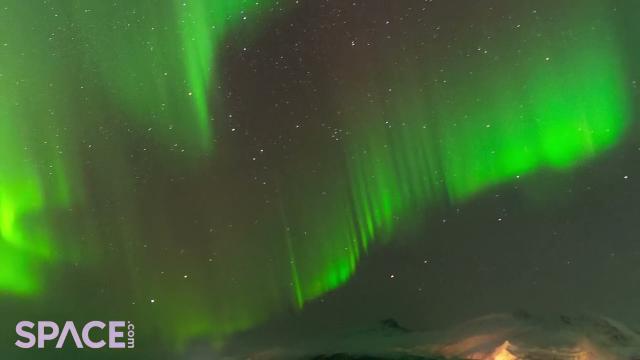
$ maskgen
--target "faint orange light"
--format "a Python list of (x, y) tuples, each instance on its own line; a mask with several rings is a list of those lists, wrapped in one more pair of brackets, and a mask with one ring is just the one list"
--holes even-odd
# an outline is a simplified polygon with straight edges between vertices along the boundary
[(509, 349), (512, 345), (507, 341), (505, 341), (502, 345), (495, 349), (493, 353), (485, 359), (488, 360), (520, 360), (510, 352)]

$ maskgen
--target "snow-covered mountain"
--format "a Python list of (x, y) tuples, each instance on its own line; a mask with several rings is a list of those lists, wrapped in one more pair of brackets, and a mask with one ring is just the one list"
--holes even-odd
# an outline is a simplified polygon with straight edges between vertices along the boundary
[(248, 358), (267, 360), (275, 359), (334, 360), (421, 360), (459, 359), (478, 360), (640, 360), (640, 332), (622, 323), (605, 317), (588, 315), (543, 317), (520, 311), (512, 314), (494, 314), (471, 320), (446, 331), (424, 332), (408, 330), (392, 319), (385, 320), (373, 327), (348, 334), (342, 334), (331, 339), (319, 339), (291, 348), (278, 348), (251, 353)]

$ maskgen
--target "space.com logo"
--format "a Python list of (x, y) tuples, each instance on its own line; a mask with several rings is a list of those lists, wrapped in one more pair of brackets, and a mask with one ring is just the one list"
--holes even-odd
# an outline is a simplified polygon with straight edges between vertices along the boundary
[[(47, 342), (52, 342), (56, 340), (55, 347), (59, 349), (69, 345), (78, 348), (85, 348), (98, 349), (106, 347), (113, 349), (133, 349), (135, 346), (135, 327), (132, 322), (118, 321), (110, 321), (106, 323), (99, 321), (91, 321), (85, 324), (79, 332), (73, 321), (66, 321), (61, 330), (57, 323), (50, 321), (39, 321), (35, 323), (28, 321), (20, 321), (16, 326), (16, 333), (19, 338), (15, 343), (16, 346), (23, 349), (30, 349), (34, 347), (41, 349), (54, 346), (47, 346)], [(67, 341), (68, 337), (72, 340)]]

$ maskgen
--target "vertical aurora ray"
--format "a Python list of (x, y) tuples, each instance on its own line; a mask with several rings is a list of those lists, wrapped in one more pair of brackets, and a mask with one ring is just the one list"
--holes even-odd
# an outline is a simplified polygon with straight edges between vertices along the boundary
[(216, 86), (218, 53), (224, 44), (224, 35), (242, 23), (244, 27), (256, 26), (258, 16), (274, 1), (259, 2), (243, 0), (174, 0), (160, 3), (145, 0), (125, 4), (113, 4), (102, 1), (79, 2), (75, 9), (86, 9), (77, 13), (76, 17), (81, 26), (81, 39), (89, 55), (87, 66), (98, 69), (102, 79), (100, 83), (116, 106), (135, 116), (141, 129), (149, 128), (163, 144), (191, 150), (195, 154), (209, 154), (214, 145), (212, 105)]
[(297, 262), (291, 234), (291, 229), (287, 220), (282, 204), (279, 205), (279, 210), (283, 225), (283, 235), (285, 239), (286, 245), (287, 256), (290, 267), (291, 286), (295, 301), (296, 308), (301, 309), (304, 304), (304, 298), (300, 284), (300, 277), (298, 271), (298, 266)]
[[(387, 241), (398, 227), (420, 218), (428, 208), (463, 202), (490, 188), (542, 170), (567, 171), (615, 145), (623, 136), (628, 123), (630, 106), (625, 87), (625, 64), (612, 26), (594, 15), (592, 7), (573, 14), (562, 27), (543, 29), (533, 23), (525, 24), (517, 40), (505, 38), (497, 48), (501, 60), (471, 57), (458, 61), (445, 81), (432, 81), (434, 72), (429, 67), (422, 74), (395, 72), (380, 90), (384, 105), (372, 106), (368, 96), (343, 106), (353, 109), (345, 160), (349, 184), (334, 186), (332, 201), (313, 199), (314, 208), (319, 210), (314, 217), (323, 219), (322, 225), (300, 218), (296, 223), (308, 233), (308, 239), (292, 244), (298, 251), (298, 274), (304, 301), (311, 300), (345, 283), (352, 275), (359, 257), (374, 243)], [(512, 44), (528, 43), (527, 49), (514, 49)], [(443, 68), (433, 59), (432, 69)]]

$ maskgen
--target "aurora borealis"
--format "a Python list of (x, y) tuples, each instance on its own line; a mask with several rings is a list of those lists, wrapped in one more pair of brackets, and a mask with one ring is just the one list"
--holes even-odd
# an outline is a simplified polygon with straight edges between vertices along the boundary
[[(581, 23), (579, 17), (571, 28), (583, 36), (567, 38), (565, 47), (534, 39), (540, 30), (531, 24), (517, 36), (532, 42), (531, 50), (509, 51), (510, 57), (492, 61), (491, 65), (475, 59), (460, 62), (450, 70), (454, 75), (444, 82), (435, 81), (439, 91), (429, 92), (420, 84), (428, 83), (428, 78), (421, 80), (415, 69), (419, 64), (410, 64), (411, 75), (394, 74), (395, 78), (408, 79), (398, 88), (389, 83), (384, 102), (378, 106), (368, 103), (367, 98), (353, 100), (343, 106), (355, 108), (349, 115), (354, 140), (348, 138), (345, 152), (348, 183), (344, 188), (334, 190), (339, 196), (326, 205), (322, 201), (315, 218), (324, 217), (325, 224), (304, 224), (303, 229), (319, 229), (316, 240), (299, 245), (313, 244), (313, 249), (303, 249), (315, 260), (305, 260), (304, 265), (294, 271), (296, 298), (311, 299), (344, 283), (355, 269), (360, 254), (367, 250), (371, 242), (388, 239), (397, 223), (409, 220), (424, 208), (446, 202), (459, 203), (492, 186), (524, 176), (541, 168), (566, 169), (586, 160), (616, 143), (627, 126), (629, 106), (626, 98), (621, 54), (610, 43), (614, 36), (607, 23)], [(493, 44), (499, 49), (507, 46), (496, 39)]]
[[(570, 1), (404, 1), (390, 2), (190, 0), (165, 2), (76, 0), (32, 2), (5, 0), (0, 7), (0, 307), (7, 324), (0, 334), (12, 340), (15, 323), (23, 318), (133, 320), (139, 330), (137, 349), (122, 358), (185, 358), (198, 346), (224, 354), (245, 337), (255, 340), (276, 329), (299, 326), (301, 334), (323, 321), (355, 324), (374, 315), (359, 309), (405, 308), (406, 314), (434, 314), (437, 300), (420, 300), (406, 288), (442, 295), (441, 302), (464, 308), (452, 292), (422, 285), (426, 278), (454, 284), (455, 272), (423, 271), (427, 263), (445, 268), (458, 261), (453, 252), (432, 258), (458, 237), (478, 237), (478, 243), (464, 243), (472, 261), (459, 267), (464, 273), (519, 273), (523, 278), (555, 265), (549, 260), (579, 240), (554, 240), (558, 230), (541, 226), (540, 235), (518, 233), (564, 208), (558, 224), (581, 223), (581, 201), (593, 201), (597, 208), (617, 208), (619, 196), (605, 194), (633, 181), (637, 148), (637, 53), (633, 17), (640, 9), (633, 1), (585, 1), (578, 7)], [(506, 248), (540, 257), (516, 271), (497, 260), (476, 266), (477, 256), (493, 246), (494, 225), (512, 229)], [(477, 234), (460, 234), (441, 229), (475, 206), (480, 214), (498, 213), (491, 224), (459, 223), (460, 229), (479, 229)], [(395, 294), (370, 298), (382, 284), (361, 282), (378, 276), (380, 282), (399, 281), (407, 286)], [(640, 249), (630, 242), (605, 252), (637, 256)], [(420, 260), (415, 262), (397, 255), (409, 246)], [(490, 286), (468, 284), (482, 299)], [(511, 214), (522, 208), (523, 217), (510, 225)], [(638, 259), (619, 256), (625, 269)], [(587, 238), (576, 224), (572, 239)], [(614, 167), (625, 175), (599, 176)], [(37, 353), (21, 352), (19, 358), (39, 358)], [(582, 188), (589, 189), (582, 200), (573, 198)], [(636, 214), (635, 204), (626, 204), (629, 216)], [(509, 198), (494, 210), (492, 200)], [(388, 268), (406, 269), (402, 276)]]

